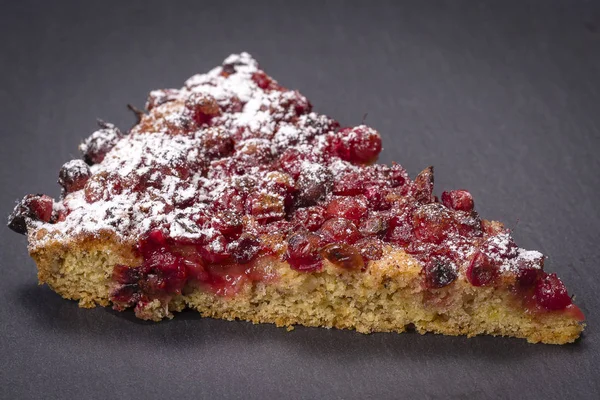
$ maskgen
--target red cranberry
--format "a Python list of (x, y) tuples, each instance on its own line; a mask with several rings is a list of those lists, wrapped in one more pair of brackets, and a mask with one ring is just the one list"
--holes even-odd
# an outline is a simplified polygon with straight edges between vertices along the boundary
[(391, 187), (396, 187), (403, 186), (409, 179), (408, 175), (405, 169), (400, 165), (394, 162), (393, 161), (389, 174), (389, 180)]
[(291, 219), (294, 223), (304, 227), (310, 231), (315, 231), (319, 229), (325, 221), (325, 208), (318, 206), (312, 206), (314, 207), (301, 208), (296, 211)]
[(326, 246), (320, 251), (323, 257), (335, 265), (344, 269), (351, 270), (358, 270), (364, 268), (364, 262), (361, 255), (355, 247), (339, 243), (332, 243)]
[(322, 258), (319, 252), (319, 237), (313, 233), (305, 232), (298, 232), (287, 239), (288, 244), (285, 257), (293, 270), (304, 271), (308, 272), (317, 271), (322, 268)]
[(97, 164), (103, 161), (106, 155), (117, 143), (123, 136), (119, 129), (112, 124), (100, 121), (99, 123), (102, 129), (95, 132), (80, 145), (79, 148), (83, 155), (83, 158), (86, 163), (90, 165)]
[(199, 126), (206, 125), (210, 125), (212, 119), (220, 115), (221, 111), (219, 105), (213, 97), (209, 95), (201, 93), (192, 93), (189, 98), (185, 102), (185, 108), (189, 111), (192, 118)]
[(407, 245), (412, 241), (414, 237), (414, 233), (413, 229), (412, 222), (408, 213), (404, 213), (397, 215), (393, 216), (389, 221), (389, 226), (388, 230), (386, 234), (386, 240), (393, 243), (403, 246)]
[(229, 251), (227, 241), (224, 236), (219, 234), (214, 236), (207, 245), (200, 248), (201, 254), (204, 260), (211, 264), (222, 264), (227, 263), (231, 261), (231, 255)]
[(202, 146), (206, 154), (211, 158), (221, 158), (230, 155), (234, 149), (234, 142), (230, 135), (225, 130), (214, 127), (209, 129), (205, 129), (201, 137)]
[(549, 310), (561, 310), (570, 305), (572, 301), (568, 294), (565, 286), (555, 273), (548, 274), (538, 281), (535, 290), (535, 297), (538, 303), (543, 307)]
[(365, 186), (364, 194), (367, 199), (369, 204), (372, 209), (380, 211), (389, 209), (392, 205), (386, 200), (386, 196), (388, 192), (386, 189), (376, 184), (375, 184)]
[(454, 210), (461, 211), (472, 211), (474, 208), (474, 203), (472, 195), (468, 191), (464, 190), (454, 190), (452, 191), (444, 191), (442, 194), (442, 203), (447, 207)]
[(121, 311), (125, 310), (128, 307), (132, 306), (139, 300), (140, 296), (139, 289), (140, 289), (138, 284), (123, 284), (116, 287), (110, 294), (110, 299), (114, 304), (114, 309)]
[(360, 225), (359, 230), (363, 236), (380, 236), (386, 233), (388, 229), (389, 223), (388, 219), (386, 217), (379, 215), (375, 215), (368, 218)]
[(228, 187), (218, 196), (214, 199), (212, 207), (217, 210), (222, 210), (229, 211), (242, 214), (245, 210), (245, 205), (247, 197), (246, 193), (243, 191), (232, 187)]
[(39, 195), (28, 195), (23, 198), (10, 215), (8, 221), (8, 227), (12, 230), (23, 235), (27, 233), (27, 221), (30, 219), (45, 222), (51, 222), (53, 214), (53, 199), (46, 195), (37, 194)]
[(141, 269), (122, 265), (116, 265), (113, 269), (112, 279), (117, 282), (123, 284), (133, 284), (138, 282), (141, 278)]
[(383, 242), (377, 239), (371, 238), (363, 238), (354, 243), (354, 248), (358, 249), (364, 261), (367, 262), (373, 260), (379, 260), (383, 255)]
[(240, 237), (235, 243), (233, 247), (232, 254), (234, 260), (239, 264), (244, 264), (248, 263), (256, 257), (260, 250), (260, 242), (257, 237), (253, 235), (248, 233), (243, 233)]
[(346, 219), (340, 218), (333, 218), (326, 221), (321, 228), (319, 232), (324, 243), (344, 243), (351, 244), (357, 241), (361, 236), (355, 224)]
[(312, 105), (305, 96), (304, 96), (295, 90), (291, 91), (283, 92), (280, 97), (279, 105), (284, 109), (286, 114), (291, 114), (297, 116), (309, 113), (312, 109)]
[(364, 195), (362, 198), (358, 197), (338, 197), (331, 200), (327, 207), (327, 215), (330, 217), (339, 217), (355, 221), (361, 220), (366, 214), (368, 210)]
[(522, 287), (529, 287), (535, 284), (540, 276), (543, 274), (543, 270), (544, 258), (542, 254), (537, 252), (526, 252), (527, 256), (519, 256), (517, 263), (518, 272), (517, 273), (517, 282)]
[(252, 74), (252, 79), (257, 85), (260, 88), (267, 91), (274, 90), (278, 90), (281, 88), (276, 81), (272, 79), (272, 78), (262, 71), (259, 71)]
[(478, 214), (474, 211), (469, 212), (459, 211), (454, 212), (454, 219), (460, 236), (469, 238), (474, 237), (481, 237), (483, 233), (481, 226), (481, 220)]
[(72, 160), (63, 165), (59, 173), (59, 177), (58, 182), (62, 187), (65, 193), (69, 193), (83, 189), (91, 175), (90, 167), (82, 160)]
[(263, 192), (259, 192), (253, 194), (248, 197), (247, 204), (248, 212), (257, 220), (262, 223), (270, 222), (282, 219), (285, 217), (285, 209), (284, 198), (279, 195)]
[(438, 244), (455, 232), (454, 222), (451, 214), (442, 204), (432, 203), (419, 207), (413, 215), (413, 225), (415, 234), (417, 238), (425, 242), (429, 242)]
[(486, 286), (492, 284), (499, 272), (497, 264), (482, 252), (476, 252), (469, 265), (466, 272), (466, 276), (469, 282), (474, 286)]
[(424, 283), (427, 288), (442, 288), (452, 283), (458, 277), (455, 269), (450, 262), (435, 258), (426, 263), (423, 268), (422, 273), (424, 276)]
[(512, 259), (518, 256), (518, 247), (511, 236), (506, 232), (494, 236), (488, 237), (481, 245), (480, 249), (488, 255), (492, 257), (503, 259)]
[(336, 179), (333, 188), (333, 193), (337, 195), (346, 196), (353, 196), (365, 193), (366, 189), (365, 188), (363, 177), (357, 173), (351, 172), (341, 177), (341, 179)]
[(224, 211), (216, 214), (212, 219), (211, 223), (211, 227), (217, 230), (222, 234), (227, 237), (235, 237), (241, 234), (243, 227), (243, 223), (242, 218), (239, 214), (229, 211)]
[(298, 190), (297, 197), (298, 206), (304, 207), (314, 205), (325, 198), (330, 191), (333, 185), (333, 177), (330, 171), (321, 165), (316, 164), (312, 164), (310, 168), (303, 169), (298, 179), (296, 186)]
[(336, 135), (331, 137), (331, 150), (334, 154), (343, 159), (354, 163), (367, 164), (376, 160), (382, 148), (380, 135), (376, 130), (366, 126), (362, 125), (354, 128), (345, 128), (340, 130)]
[(434, 181), (434, 170), (432, 166), (430, 166), (419, 173), (415, 179), (414, 184), (414, 196), (416, 200), (422, 203), (430, 203), (434, 201), (433, 193)]

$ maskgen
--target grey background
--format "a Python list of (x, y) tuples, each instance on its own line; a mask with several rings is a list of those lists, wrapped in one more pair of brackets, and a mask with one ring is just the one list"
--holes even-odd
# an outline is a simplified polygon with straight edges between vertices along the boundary
[(520, 246), (542, 250), (549, 258), (546, 269), (559, 273), (589, 319), (583, 340), (568, 346), (528, 345), (524, 340), (484, 337), (472, 339), (412, 334), (375, 334), (367, 336), (348, 331), (300, 328), (290, 333), (272, 326), (201, 319), (189, 311), (160, 324), (138, 322), (130, 313), (119, 314), (105, 309), (83, 310), (36, 283), (35, 265), (26, 254), (24, 237), (0, 228), (0, 393), (3, 398), (78, 398), (82, 399), (173, 398), (599, 398), (598, 269), (600, 110), (600, 4), (580, 1), (522, 1), (369, 2), (236, 2), (229, 0), (206, 2), (3, 2), (0, 6), (0, 139), (1, 213), (8, 214), (17, 199), (32, 191), (58, 195), (57, 172), (63, 162), (77, 156), (76, 145), (94, 129), (97, 116), (127, 129), (134, 121), (124, 104), (142, 105), (150, 88), (179, 87), (188, 76), (211, 68), (232, 52), (249, 51), (284, 85), (302, 90), (318, 110), (349, 125), (358, 124), (368, 111), (367, 122), (381, 132), (384, 140), (383, 162), (400, 161), (413, 176), (429, 164), (436, 165), (436, 193), (449, 188), (470, 188), (482, 216), (507, 222)]

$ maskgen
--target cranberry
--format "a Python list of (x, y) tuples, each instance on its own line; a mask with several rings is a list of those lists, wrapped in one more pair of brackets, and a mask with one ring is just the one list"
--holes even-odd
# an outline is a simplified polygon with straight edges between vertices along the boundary
[(535, 290), (535, 297), (538, 303), (543, 307), (549, 310), (561, 310), (570, 305), (572, 301), (568, 294), (565, 286), (555, 273), (548, 274), (538, 281)]
[(319, 237), (313, 233), (305, 232), (298, 232), (287, 239), (288, 244), (285, 257), (292, 269), (309, 272), (321, 270), (322, 266), (322, 258), (319, 252)]
[(292, 220), (295, 224), (302, 226), (310, 231), (315, 231), (319, 229), (325, 221), (325, 208), (318, 206), (311, 206), (313, 207), (302, 208), (298, 209), (293, 215)]
[(364, 262), (359, 252), (352, 246), (340, 243), (332, 243), (326, 246), (320, 251), (323, 257), (335, 265), (344, 269), (351, 270), (358, 270), (364, 268)]
[(379, 215), (375, 215), (368, 218), (360, 225), (359, 230), (363, 236), (380, 236), (386, 233), (388, 229), (389, 223), (388, 219), (386, 217)]
[(53, 214), (53, 199), (46, 195), (37, 194), (39, 195), (28, 195), (23, 198), (10, 215), (8, 221), (8, 227), (12, 230), (23, 235), (27, 233), (27, 221), (31, 219), (44, 222), (51, 222)]
[(114, 308), (119, 311), (123, 311), (125, 308), (133, 306), (139, 299), (140, 296), (139, 291), (139, 284), (124, 284), (116, 287), (110, 294), (110, 300), (114, 303)]
[(216, 214), (213, 218), (211, 222), (211, 227), (217, 230), (222, 234), (227, 237), (235, 237), (242, 233), (243, 225), (242, 217), (238, 214), (234, 212), (228, 211), (224, 211)]
[(480, 245), (481, 250), (491, 257), (503, 259), (512, 259), (518, 256), (518, 247), (511, 236), (506, 232), (497, 235), (486, 238), (484, 242)]
[(206, 154), (211, 158), (221, 158), (230, 155), (234, 149), (234, 141), (228, 133), (220, 128), (214, 127), (203, 131), (201, 138), (202, 145)]
[(405, 169), (400, 165), (394, 162), (391, 167), (389, 173), (389, 180), (391, 187), (397, 187), (402, 186), (409, 180), (408, 175)]
[(361, 220), (366, 214), (368, 210), (365, 197), (356, 197), (338, 197), (333, 199), (327, 206), (327, 215), (330, 217), (339, 217), (355, 221)]
[(84, 197), (88, 203), (93, 203), (102, 200), (109, 200), (115, 195), (122, 194), (123, 186), (122, 178), (116, 174), (112, 174), (102, 171), (91, 176), (86, 183), (84, 187)]
[(252, 80), (256, 83), (259, 88), (267, 91), (274, 90), (278, 90), (281, 88), (276, 81), (272, 79), (272, 78), (262, 71), (259, 71), (252, 74)]
[(282, 219), (285, 217), (285, 208), (284, 199), (282, 196), (275, 194), (262, 192), (252, 194), (248, 197), (247, 204), (248, 212), (257, 220), (262, 223), (274, 221)]
[(357, 241), (361, 236), (355, 224), (346, 219), (340, 218), (333, 218), (326, 221), (321, 228), (319, 232), (324, 243), (344, 243), (351, 244)]
[(307, 157), (295, 148), (289, 148), (282, 153), (278, 161), (281, 169), (291, 175), (295, 179), (297, 179), (302, 171), (302, 163)]
[(358, 249), (364, 261), (367, 262), (373, 260), (379, 260), (383, 255), (383, 243), (379, 240), (372, 238), (363, 238), (354, 243), (354, 247)]
[(331, 152), (344, 160), (360, 164), (368, 164), (376, 160), (382, 148), (380, 135), (376, 130), (366, 126), (362, 125), (354, 128), (346, 128), (342, 129), (335, 135), (331, 136)]
[(392, 205), (386, 200), (386, 196), (388, 192), (386, 189), (381, 187), (380, 185), (373, 184), (365, 186), (364, 194), (367, 199), (369, 204), (372, 209), (380, 211), (389, 209)]
[(541, 253), (535, 252), (527, 252), (527, 257), (521, 256), (517, 259), (517, 266), (518, 270), (517, 275), (517, 282), (522, 287), (529, 287), (535, 284), (540, 276), (543, 274), (544, 257)]
[(454, 190), (452, 191), (444, 191), (442, 194), (442, 203), (447, 207), (454, 210), (461, 211), (472, 211), (474, 208), (474, 203), (472, 195), (468, 191), (464, 190)]
[(304, 96), (295, 90), (293, 91), (282, 92), (280, 96), (279, 104), (285, 111), (283, 112), (287, 115), (291, 115), (298, 116), (309, 113), (312, 109), (312, 105), (305, 96)]
[(228, 187), (218, 196), (214, 199), (212, 207), (217, 210), (224, 210), (239, 213), (243, 213), (245, 209), (245, 205), (247, 197), (247, 194), (242, 190), (232, 187)]
[(116, 265), (113, 269), (112, 279), (117, 282), (123, 284), (133, 284), (138, 282), (141, 278), (141, 269), (122, 265)]
[(454, 222), (451, 214), (445, 207), (437, 203), (433, 203), (424, 205), (417, 209), (413, 215), (413, 225), (415, 234), (417, 238), (425, 242), (429, 242), (438, 244), (455, 232)]
[(233, 247), (232, 254), (233, 258), (237, 263), (241, 264), (245, 264), (249, 262), (254, 259), (260, 250), (260, 242), (257, 237), (253, 235), (248, 233), (243, 233), (240, 237), (235, 243)]
[(102, 129), (95, 132), (80, 145), (79, 148), (83, 155), (83, 158), (86, 163), (90, 165), (97, 164), (103, 161), (106, 155), (117, 143), (123, 136), (119, 129), (112, 124), (99, 121), (99, 123)]
[(186, 109), (189, 111), (192, 118), (199, 126), (206, 125), (210, 125), (212, 119), (220, 115), (221, 111), (217, 102), (212, 96), (206, 94), (193, 92), (187, 100), (186, 98), (185, 105)]
[(63, 165), (59, 173), (59, 178), (58, 182), (62, 187), (65, 193), (70, 193), (82, 189), (91, 175), (89, 167), (83, 160), (72, 160)]
[(204, 260), (212, 264), (223, 264), (231, 261), (231, 254), (229, 251), (227, 240), (224, 236), (219, 234), (212, 237), (208, 244), (200, 248), (200, 252)]
[(415, 179), (414, 184), (414, 196), (416, 200), (422, 203), (430, 203), (434, 201), (433, 195), (434, 179), (434, 170), (432, 166), (430, 166), (419, 173)]
[(459, 235), (463, 237), (481, 237), (483, 233), (481, 226), (481, 220), (478, 214), (474, 211), (469, 212), (459, 211), (455, 211), (454, 214), (454, 220), (456, 224), (458, 231)]
[(457, 272), (450, 262), (435, 258), (426, 263), (423, 268), (422, 273), (424, 276), (424, 283), (427, 288), (442, 288), (452, 283), (457, 277)]
[(346, 196), (353, 196), (365, 193), (365, 186), (363, 178), (358, 173), (352, 172), (345, 175), (340, 179), (336, 179), (333, 188), (333, 193), (337, 195)]
[(466, 276), (469, 282), (474, 286), (486, 286), (492, 284), (499, 272), (497, 264), (482, 252), (476, 252), (471, 260), (466, 272)]
[(298, 206), (311, 206), (324, 199), (331, 190), (333, 183), (333, 177), (330, 171), (326, 168), (317, 164), (312, 164), (311, 168), (303, 169), (296, 184), (298, 190), (297, 197)]
[(403, 213), (398, 215), (393, 216), (389, 221), (389, 226), (388, 230), (386, 234), (386, 240), (393, 243), (403, 246), (407, 245), (413, 240), (414, 236), (414, 232), (412, 222), (408, 213)]

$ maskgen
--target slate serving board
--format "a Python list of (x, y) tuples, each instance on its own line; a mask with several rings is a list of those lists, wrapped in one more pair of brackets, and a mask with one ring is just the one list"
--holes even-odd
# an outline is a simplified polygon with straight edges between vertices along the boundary
[(94, 130), (97, 116), (127, 129), (134, 121), (125, 104), (142, 106), (150, 88), (179, 87), (188, 76), (211, 68), (232, 52), (249, 51), (283, 85), (300, 89), (318, 109), (348, 125), (359, 124), (367, 112), (367, 122), (382, 133), (384, 143), (383, 162), (400, 161), (413, 176), (429, 164), (436, 165), (436, 191), (469, 187), (482, 216), (507, 222), (520, 246), (542, 250), (549, 258), (546, 269), (559, 272), (589, 320), (583, 340), (568, 346), (528, 345), (524, 340), (484, 337), (472, 339), (412, 334), (375, 334), (367, 336), (348, 331), (300, 328), (290, 333), (272, 326), (202, 319), (189, 311), (160, 324), (138, 322), (130, 313), (119, 314), (105, 309), (83, 310), (36, 283), (34, 264), (26, 254), (24, 238), (0, 228), (0, 397), (13, 399), (244, 398), (600, 398), (598, 319), (599, 297), (600, 95), (600, 5), (585, 1), (287, 2), (237, 2), (229, 0), (221, 2), (3, 2), (0, 6), (0, 149), (1, 175), (0, 213), (7, 214), (19, 197), (36, 191), (58, 196), (57, 172), (62, 163), (77, 156), (77, 143)]

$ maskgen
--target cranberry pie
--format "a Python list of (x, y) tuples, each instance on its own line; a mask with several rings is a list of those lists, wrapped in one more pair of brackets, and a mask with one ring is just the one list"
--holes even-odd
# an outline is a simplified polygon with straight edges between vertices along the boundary
[(207, 317), (274, 323), (280, 326), (302, 325), (353, 329), (365, 333), (377, 331), (415, 331), (470, 336), (485, 334), (519, 337), (534, 342), (563, 344), (577, 339), (583, 328), (583, 316), (556, 274), (543, 271), (544, 255), (518, 247), (502, 223), (480, 219), (470, 193), (464, 190), (444, 191), (439, 199), (433, 193), (433, 167), (426, 168), (412, 181), (402, 166), (374, 164), (382, 147), (379, 134), (369, 126), (343, 127), (329, 117), (313, 112), (310, 102), (297, 91), (285, 89), (263, 71), (248, 53), (229, 56), (222, 65), (207, 73), (191, 77), (182, 88), (151, 91), (145, 112), (138, 112), (139, 121), (127, 134), (105, 121), (80, 147), (83, 157), (65, 164), (58, 175), (63, 194), (59, 201), (45, 195), (26, 195), (9, 218), (9, 228), (28, 236), (30, 254), (37, 263), (39, 279), (65, 298), (78, 300), (81, 307), (111, 306), (118, 311), (133, 309), (138, 318), (157, 321), (189, 306)]

